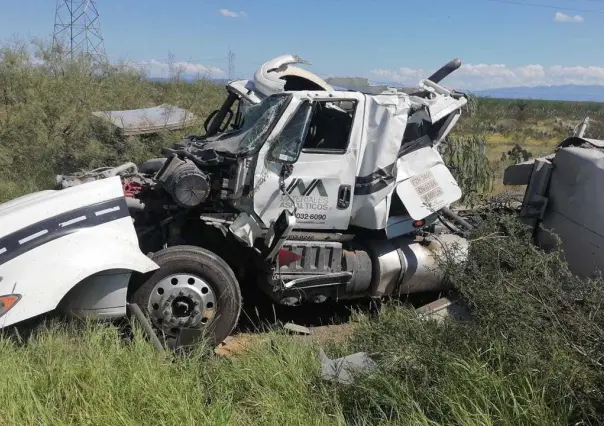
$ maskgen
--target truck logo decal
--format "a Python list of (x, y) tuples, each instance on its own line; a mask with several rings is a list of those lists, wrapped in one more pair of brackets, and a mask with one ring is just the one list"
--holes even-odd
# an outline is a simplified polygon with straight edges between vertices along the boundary
[(289, 196), (282, 196), (279, 207), (282, 208), (291, 208), (295, 205), (298, 210), (296, 214), (297, 223), (302, 224), (325, 224), (328, 217), (328, 213), (331, 209), (328, 194), (322, 179), (310, 179), (305, 181), (299, 178), (295, 178), (286, 186), (286, 191)]
[(328, 197), (327, 192), (323, 183), (321, 179), (313, 179), (307, 187), (302, 179), (298, 178), (294, 178), (287, 188), (287, 193), (291, 195), (294, 191), (297, 188), (301, 196), (309, 196), (313, 193), (315, 189), (319, 191), (319, 196), (324, 197)]

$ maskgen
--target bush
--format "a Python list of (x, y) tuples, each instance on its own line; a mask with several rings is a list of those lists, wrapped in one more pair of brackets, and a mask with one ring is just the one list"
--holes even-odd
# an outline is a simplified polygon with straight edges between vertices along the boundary
[(372, 423), (389, 420), (407, 425), (422, 419), (421, 424), (599, 424), (604, 422), (604, 369), (601, 362), (604, 352), (604, 315), (601, 306), (604, 296), (604, 279), (580, 280), (570, 273), (559, 251), (544, 253), (530, 243), (530, 233), (514, 217), (490, 215), (473, 236), (468, 263), (462, 267), (448, 265), (449, 276), (461, 299), (470, 310), (471, 318), (466, 322), (446, 322), (442, 325), (421, 321), (410, 309), (388, 306), (376, 320), (363, 319), (352, 348), (379, 354), (379, 370), (374, 374), (363, 376), (356, 386), (342, 393), (346, 415), (352, 419), (367, 413)]
[(488, 197), (493, 188), (494, 172), (492, 167), (486, 155), (487, 146), (485, 137), (475, 135), (466, 136), (450, 137), (448, 141), (442, 145), (441, 152), (444, 161), (450, 170), (460, 187), (462, 192), (462, 197), (459, 202), (465, 204), (471, 207)]
[[(192, 111), (200, 120), (195, 126), (200, 129), (202, 120), (221, 103), (225, 96), (224, 89), (206, 80), (187, 83), (177, 80), (165, 83), (150, 82), (143, 73), (125, 65), (95, 63), (82, 59), (71, 60), (60, 57), (56, 52), (39, 42), (32, 43), (36, 49), (33, 55), (25, 43), (16, 42), (0, 49), (0, 202), (34, 190), (44, 189), (53, 185), (56, 174), (73, 172), (82, 169), (117, 165), (126, 161), (140, 161), (158, 155), (162, 147), (173, 144), (184, 136), (185, 132), (170, 132), (132, 137), (121, 137), (111, 128), (96, 119), (91, 113), (97, 111), (145, 108), (165, 103), (173, 104)], [(195, 132), (200, 130), (187, 129), (186, 132)]]

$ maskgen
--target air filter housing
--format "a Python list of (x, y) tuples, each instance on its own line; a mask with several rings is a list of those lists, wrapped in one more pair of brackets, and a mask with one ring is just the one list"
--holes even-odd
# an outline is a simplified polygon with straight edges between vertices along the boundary
[(190, 208), (198, 206), (208, 198), (210, 189), (210, 185), (209, 178), (192, 162), (188, 160), (181, 160), (176, 155), (169, 159), (156, 176), (156, 179), (161, 182), (176, 204), (183, 208)]

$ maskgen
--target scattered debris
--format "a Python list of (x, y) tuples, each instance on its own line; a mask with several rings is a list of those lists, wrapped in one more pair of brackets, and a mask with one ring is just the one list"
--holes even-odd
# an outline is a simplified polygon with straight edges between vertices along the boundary
[(292, 323), (286, 323), (283, 328), (291, 332), (298, 334), (304, 335), (308, 335), (312, 334), (312, 332), (309, 328), (299, 325)]
[(429, 319), (433, 319), (441, 323), (445, 318), (450, 317), (454, 319), (463, 321), (469, 319), (469, 313), (465, 307), (456, 298), (450, 298), (444, 297), (435, 301), (417, 308), (416, 311), (421, 318)]
[(166, 352), (162, 344), (154, 330), (150, 322), (147, 318), (143, 313), (140, 308), (136, 303), (129, 303), (127, 306), (140, 324), (147, 335), (147, 336), (151, 341), (154, 347), (158, 352), (162, 353)]
[(194, 114), (182, 108), (167, 104), (163, 104), (155, 107), (131, 110), (103, 111), (92, 112), (94, 116), (109, 122), (120, 130), (124, 136), (153, 133), (164, 130), (180, 130), (193, 124), (197, 118)]
[(353, 380), (352, 375), (356, 372), (373, 369), (378, 365), (366, 353), (360, 352), (332, 360), (327, 357), (322, 348), (320, 348), (319, 353), (322, 369), (322, 377), (328, 380), (335, 381), (347, 385), (352, 384)]

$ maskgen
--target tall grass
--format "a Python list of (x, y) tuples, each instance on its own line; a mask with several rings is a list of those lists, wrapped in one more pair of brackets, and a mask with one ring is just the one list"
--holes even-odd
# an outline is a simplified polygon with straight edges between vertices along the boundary
[(0, 386), (0, 397), (3, 402), (2, 425), (58, 424), (97, 425), (181, 424), (189, 425), (328, 424), (343, 424), (338, 407), (330, 404), (334, 399), (331, 390), (317, 379), (316, 365), (311, 346), (277, 335), (272, 336), (274, 345), (261, 341), (249, 347), (245, 356), (232, 359), (205, 359), (198, 353), (172, 361), (161, 356), (138, 334), (132, 343), (121, 342), (114, 328), (89, 323), (82, 329), (53, 326), (38, 333), (23, 347), (8, 341), (0, 341), (0, 370), (3, 380)]

